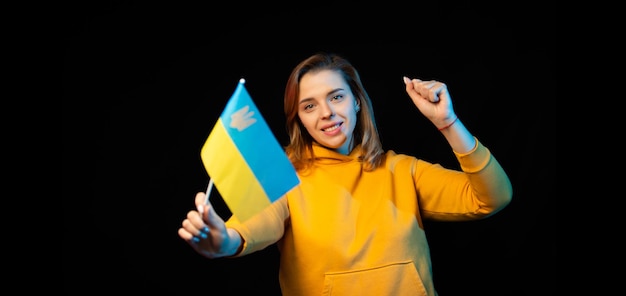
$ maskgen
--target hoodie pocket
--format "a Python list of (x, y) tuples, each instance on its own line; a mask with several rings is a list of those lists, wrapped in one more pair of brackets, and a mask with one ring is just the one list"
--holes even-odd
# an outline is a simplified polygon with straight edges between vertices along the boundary
[(322, 295), (374, 295), (378, 296), (391, 295), (427, 295), (426, 289), (412, 261), (399, 262), (373, 268), (366, 269), (352, 270), (341, 272), (329, 272), (325, 274), (324, 288)]

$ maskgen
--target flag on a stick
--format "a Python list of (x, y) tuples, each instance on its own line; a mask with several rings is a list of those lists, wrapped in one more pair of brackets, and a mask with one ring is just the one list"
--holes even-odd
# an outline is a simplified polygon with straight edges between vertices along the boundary
[[(300, 183), (294, 168), (244, 86), (245, 80), (241, 79), (203, 146), (201, 150), (201, 158), (204, 166), (211, 180), (234, 216), (243, 221), (253, 216), (278, 199)], [(207, 196), (209, 195), (211, 186), (208, 187)]]

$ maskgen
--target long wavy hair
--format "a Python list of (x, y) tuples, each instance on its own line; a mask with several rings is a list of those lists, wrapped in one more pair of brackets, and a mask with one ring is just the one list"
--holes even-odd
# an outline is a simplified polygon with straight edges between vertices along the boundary
[(360, 144), (361, 146), (362, 154), (359, 158), (363, 163), (364, 170), (369, 171), (374, 170), (382, 164), (384, 153), (378, 131), (370, 98), (363, 86), (358, 72), (348, 60), (336, 54), (320, 52), (313, 55), (300, 62), (292, 71), (287, 82), (284, 95), (284, 110), (286, 117), (286, 127), (289, 135), (290, 141), (285, 150), (295, 168), (299, 171), (310, 167), (315, 159), (312, 147), (314, 140), (304, 127), (298, 115), (299, 84), (301, 79), (306, 73), (324, 70), (331, 70), (340, 73), (349, 86), (351, 91), (360, 104), (357, 121), (351, 145), (351, 149)]

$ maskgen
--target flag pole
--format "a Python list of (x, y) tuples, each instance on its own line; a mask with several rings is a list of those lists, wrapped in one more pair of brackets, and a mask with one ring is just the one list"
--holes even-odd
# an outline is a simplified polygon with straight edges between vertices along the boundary
[[(209, 197), (213, 187), (214, 183), (212, 179), (213, 178), (210, 178), (208, 186), (205, 195), (204, 205), (208, 204), (209, 201)], [(243, 84), (245, 83), (245, 79), (244, 78), (240, 78), (239, 83)]]
[(209, 198), (209, 196), (211, 192), (213, 187), (213, 183), (214, 183), (212, 179), (210, 179), (209, 182), (205, 195), (204, 205), (208, 204)]

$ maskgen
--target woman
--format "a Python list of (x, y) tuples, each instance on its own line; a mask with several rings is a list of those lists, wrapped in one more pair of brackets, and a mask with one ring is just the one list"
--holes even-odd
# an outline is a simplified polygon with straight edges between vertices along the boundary
[(224, 222), (210, 204), (204, 204), (205, 193), (197, 193), (195, 201), (197, 209), (189, 212), (177, 233), (199, 253), (209, 258), (244, 256), (276, 243), (280, 253), (279, 282), (283, 295), (436, 295), (432, 277), (431, 260), (422, 220), (451, 221), (464, 221), (480, 219), (493, 215), (510, 203), (512, 196), (512, 186), (504, 170), (485, 146), (469, 132), (455, 113), (446, 85), (442, 82), (403, 78), (407, 93), (421, 113), (432, 122), (448, 142), (460, 164), (461, 170), (452, 170), (411, 156), (383, 150), (377, 129), (371, 101), (361, 82), (358, 72), (346, 59), (334, 54), (319, 53), (307, 58), (295, 67), (287, 82), (284, 99), (284, 106), (290, 142), (285, 151), (299, 174), (300, 184), (260, 213), (244, 222), (238, 222), (234, 216)]

